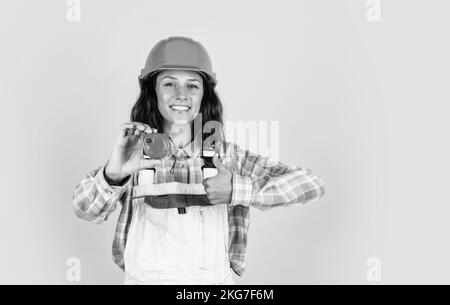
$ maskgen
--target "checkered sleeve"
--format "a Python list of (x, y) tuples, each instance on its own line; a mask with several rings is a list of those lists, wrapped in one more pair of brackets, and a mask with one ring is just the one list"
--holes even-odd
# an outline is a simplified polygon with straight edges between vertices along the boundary
[(116, 209), (117, 203), (124, 199), (129, 190), (131, 178), (129, 177), (126, 181), (123, 186), (112, 186), (107, 183), (104, 174), (106, 164), (89, 172), (85, 177), (75, 188), (73, 195), (73, 208), (76, 215), (83, 219), (93, 223), (100, 224), (106, 221), (111, 213)]
[(235, 151), (238, 165), (241, 168), (237, 171), (233, 172), (232, 182), (233, 186), (231, 206), (239, 205), (255, 207), (263, 211), (280, 206), (290, 206), (297, 203), (305, 203), (315, 201), (322, 197), (325, 194), (324, 181), (311, 170), (297, 166), (288, 165), (278, 161), (274, 161), (270, 159), (243, 149), (236, 145)]

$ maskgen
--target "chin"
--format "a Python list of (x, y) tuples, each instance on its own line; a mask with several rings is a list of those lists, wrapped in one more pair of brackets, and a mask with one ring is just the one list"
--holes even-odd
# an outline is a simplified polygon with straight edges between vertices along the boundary
[(181, 120), (176, 120), (172, 121), (172, 125), (176, 126), (179, 125), (185, 125), (189, 124), (194, 120), (190, 119), (185, 119)]

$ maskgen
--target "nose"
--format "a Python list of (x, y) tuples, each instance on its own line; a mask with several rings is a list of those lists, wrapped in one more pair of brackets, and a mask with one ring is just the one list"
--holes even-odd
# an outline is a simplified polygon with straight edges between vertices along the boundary
[(186, 100), (187, 98), (186, 89), (181, 86), (176, 88), (176, 99), (179, 100)]

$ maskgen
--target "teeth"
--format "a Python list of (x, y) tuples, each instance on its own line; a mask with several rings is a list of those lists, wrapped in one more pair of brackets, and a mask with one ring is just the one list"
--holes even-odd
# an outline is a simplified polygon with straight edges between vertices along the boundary
[(190, 109), (190, 107), (181, 105), (173, 105), (169, 107), (172, 109), (178, 111), (186, 111)]

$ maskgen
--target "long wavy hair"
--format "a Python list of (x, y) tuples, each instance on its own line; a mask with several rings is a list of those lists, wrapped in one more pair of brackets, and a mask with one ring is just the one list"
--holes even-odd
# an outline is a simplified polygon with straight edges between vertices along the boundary
[[(157, 129), (159, 133), (164, 131), (164, 119), (159, 110), (156, 89), (155, 91), (158, 72), (147, 78), (142, 81), (140, 93), (138, 98), (131, 111), (130, 120), (135, 122), (139, 122), (147, 124), (151, 127)], [(202, 130), (206, 122), (213, 121), (218, 121), (223, 127), (223, 107), (219, 97), (212, 85), (202, 73), (199, 73), (203, 81), (203, 86), (204, 90), (199, 112), (202, 114)], [(204, 141), (209, 135), (214, 133), (214, 129), (209, 133), (202, 133), (202, 140)], [(194, 136), (194, 125), (192, 121), (191, 125), (192, 139)], [(222, 129), (222, 134), (225, 140), (224, 132)]]

